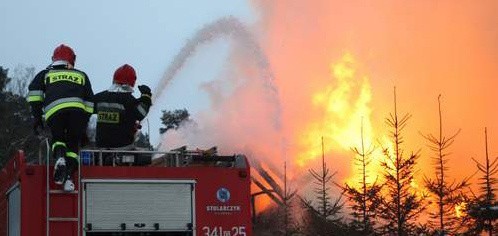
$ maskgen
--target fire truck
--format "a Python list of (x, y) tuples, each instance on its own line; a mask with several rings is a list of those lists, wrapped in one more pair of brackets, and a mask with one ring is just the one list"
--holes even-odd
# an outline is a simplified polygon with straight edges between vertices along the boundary
[(200, 236), (241, 236), (252, 235), (250, 178), (250, 168), (247, 158), (243, 155), (218, 155), (215, 147), (208, 150), (188, 150), (184, 147), (165, 152), (143, 150), (93, 149), (85, 149), (80, 152), (80, 165), (75, 178), (76, 190), (72, 192), (64, 192), (60, 186), (53, 183), (53, 164), (49, 152), (48, 140), (44, 151), (40, 151), (39, 158), (28, 158), (19, 150), (0, 172), (0, 236), (112, 236), (116, 235), (136, 236), (140, 235), (161, 236), (193, 235)]

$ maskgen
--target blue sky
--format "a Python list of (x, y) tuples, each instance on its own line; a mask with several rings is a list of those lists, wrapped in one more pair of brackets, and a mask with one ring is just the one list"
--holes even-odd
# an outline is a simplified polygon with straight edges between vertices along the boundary
[[(0, 1), (0, 30), (1, 34), (0, 53), (0, 66), (12, 69), (18, 65), (33, 66), (39, 71), (50, 63), (51, 53), (58, 44), (65, 43), (72, 47), (77, 54), (76, 67), (86, 72), (92, 81), (94, 92), (98, 92), (109, 87), (115, 69), (125, 63), (131, 64), (137, 71), (138, 77), (137, 84), (146, 84), (154, 88), (161, 78), (170, 62), (184, 44), (197, 30), (221, 17), (232, 15), (249, 25), (257, 19), (249, 2), (242, 0), (196, 1), (192, 0), (172, 1), (157, 0), (137, 1), (122, 0), (114, 1), (89, 0), (85, 1), (51, 1), (23, 0), (7, 1)], [(156, 102), (149, 116), (153, 141), (157, 140), (156, 131), (159, 127), (159, 110), (185, 108), (193, 112), (207, 105), (205, 96), (196, 88), (200, 81), (210, 80), (219, 74), (224, 65), (229, 46), (229, 39), (218, 39), (211, 43), (201, 46), (189, 61), (185, 69), (179, 73), (171, 85)]]

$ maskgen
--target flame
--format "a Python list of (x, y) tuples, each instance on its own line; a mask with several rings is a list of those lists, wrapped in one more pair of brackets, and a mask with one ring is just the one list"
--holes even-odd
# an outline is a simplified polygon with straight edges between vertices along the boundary
[[(252, 195), (256, 194), (255, 200), (254, 205), (256, 214), (258, 214), (269, 208), (271, 206), (276, 204), (273, 199), (266, 194), (258, 194), (256, 193), (260, 193), (264, 190), (253, 183), (251, 186), (251, 193)], [(280, 199), (281, 199), (276, 192), (277, 192), (277, 189), (274, 189), (267, 178), (263, 177), (254, 167), (251, 171), (253, 178), (261, 184), (268, 190), (274, 192), (271, 194)], [(268, 165), (264, 163), (260, 163), (262, 170), (264, 170), (268, 176), (272, 179), (275, 184), (281, 188), (285, 187), (283, 181), (279, 176), (279, 175), (272, 170)], [(285, 193), (280, 193), (283, 194)]]
[(467, 209), (467, 203), (465, 202), (462, 202), (458, 203), (455, 207), (455, 216), (459, 218), (464, 217), (468, 214), (466, 213)]
[[(297, 155), (296, 163), (299, 167), (303, 167), (307, 163), (322, 156), (322, 149), (320, 141), (322, 136), (328, 145), (324, 145), (324, 152), (329, 153), (333, 151), (340, 153), (346, 153), (346, 156), (353, 156), (350, 148), (357, 147), (361, 147), (362, 140), (361, 127), (363, 123), (363, 142), (366, 149), (373, 146), (372, 142), (374, 135), (371, 119), (371, 114), (372, 110), (369, 105), (372, 97), (372, 90), (369, 77), (364, 75), (360, 75), (357, 71), (359, 64), (351, 53), (347, 52), (336, 62), (330, 65), (331, 76), (335, 79), (321, 90), (314, 93), (311, 97), (311, 103), (314, 108), (318, 110), (321, 115), (317, 118), (313, 119), (305, 128), (299, 141), (300, 151)], [(367, 170), (367, 182), (372, 183), (377, 179), (377, 175), (381, 170), (380, 163), (374, 161)], [(352, 160), (351, 172), (350, 177), (345, 181), (354, 185), (361, 179), (361, 172)]]
[[(260, 194), (254, 197), (254, 205), (256, 214), (259, 214), (273, 204), (270, 198), (265, 194)], [(253, 184), (251, 184), (251, 194), (254, 194), (259, 192), (263, 190)]]
[(323, 112), (323, 116), (311, 121), (304, 131), (299, 144), (304, 147), (298, 155), (297, 164), (302, 167), (308, 161), (320, 157), (322, 152), (319, 140), (323, 137), (328, 140), (332, 140), (334, 144), (325, 147), (325, 153), (337, 148), (347, 150), (361, 142), (359, 129), (362, 117), (364, 118), (364, 131), (366, 137), (372, 137), (372, 128), (370, 120), (370, 116), (371, 110), (368, 105), (371, 99), (371, 90), (368, 77), (365, 76), (358, 78), (355, 68), (356, 62), (351, 53), (345, 53), (337, 63), (331, 65), (331, 69), (333, 76), (336, 80), (336, 85), (331, 84), (327, 86), (321, 91), (317, 91), (312, 97), (312, 105), (316, 108)]
[(417, 182), (413, 179), (412, 180), (410, 183), (411, 188), (414, 189), (419, 189), (420, 188)]
[(413, 195), (414, 194), (421, 199), (422, 199), (430, 195), (428, 189), (423, 186), (420, 186), (418, 183), (416, 179), (412, 179), (412, 180), (410, 183), (410, 191)]
[[(358, 86), (370, 92), (370, 84), (374, 93), (371, 100), (362, 105), (371, 105), (373, 115), (388, 115), (383, 107), (391, 101), (390, 90), (394, 84), (404, 93), (412, 94), (408, 90), (417, 91), (424, 96), (411, 96), (405, 100), (409, 102), (410, 113), (416, 116), (410, 123), (410, 127), (429, 134), (438, 115), (434, 110), (436, 95), (443, 93), (447, 100), (444, 104), (445, 124), (451, 130), (463, 129), (469, 131), (457, 138), (452, 153), (458, 154), (451, 161), (457, 166), (457, 176), (471, 176), (474, 170), (466, 167), (468, 153), (478, 153), (482, 148), (478, 129), (495, 120), (498, 113), (487, 95), (494, 94), (492, 90), (496, 71), (493, 66), (496, 58), (488, 52), (496, 48), (497, 44), (489, 45), (496, 37), (496, 31), (482, 30), (487, 27), (472, 27), (476, 25), (487, 26), (494, 13), (491, 9), (496, 9), (498, 1), (487, 1), (494, 4), (453, 4), (449, 1), (439, 4), (436, 11), (426, 11), (435, 7), (431, 3), (414, 4), (409, 14), (398, 14), (407, 9), (405, 4), (352, 4), (348, 1), (317, 1), (310, 5), (305, 1), (297, 1), (293, 5), (281, 0), (273, 1), (255, 0), (261, 19), (259, 25), (265, 34), (262, 38), (276, 76), (283, 107), (284, 136), (292, 143), (291, 157), (301, 170), (306, 170), (310, 162), (320, 158), (322, 153), (320, 139), (324, 136), (326, 157), (330, 156), (331, 151), (352, 154), (348, 149), (359, 144), (359, 120), (363, 115), (365, 124), (365, 142), (372, 140), (387, 143), (381, 136), (368, 130), (371, 113), (354, 114), (362, 110), (353, 106), (358, 99), (349, 97), (352, 93), (359, 94)], [(412, 130), (407, 133), (408, 149), (425, 147), (426, 142)], [(424, 158), (420, 158), (415, 167), (422, 173), (415, 178), (421, 179), (422, 175), (432, 173), (431, 164)], [(373, 83), (369, 83), (358, 67), (359, 60), (375, 70), (371, 75)], [(329, 82), (318, 89), (307, 87), (301, 91), (303, 77), (312, 84), (329, 77)], [(329, 55), (346, 47), (356, 53), (330, 60)], [(347, 174), (348, 181), (360, 176), (351, 163), (332, 168), (350, 168), (351, 172)], [(466, 45), (472, 47), (471, 53), (460, 58), (458, 52)], [(378, 119), (373, 119), (378, 132), (386, 132), (386, 127), (377, 126)], [(322, 63), (329, 63), (332, 69), (324, 73)], [(313, 112), (321, 109), (325, 115), (317, 115)], [(378, 166), (368, 166), (372, 173)], [(462, 99), (462, 92), (471, 94)], [(381, 154), (373, 157), (386, 158)], [(306, 114), (297, 114), (303, 110)], [(455, 16), (448, 21), (448, 16)], [(389, 150), (391, 146), (383, 146)]]

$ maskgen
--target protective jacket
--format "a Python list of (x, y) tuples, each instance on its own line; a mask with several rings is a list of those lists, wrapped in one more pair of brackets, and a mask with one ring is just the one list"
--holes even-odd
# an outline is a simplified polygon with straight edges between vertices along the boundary
[(41, 117), (44, 112), (47, 123), (55, 114), (67, 109), (77, 109), (83, 111), (90, 116), (93, 112), (93, 103), (92, 101), (93, 93), (90, 82), (87, 75), (82, 71), (75, 69), (68, 69), (66, 64), (61, 64), (59, 65), (52, 65), (38, 73), (28, 87), (29, 91), (28, 96), (28, 101), (32, 108), (32, 113), (35, 118)]
[(132, 88), (128, 86), (122, 86), (115, 84), (111, 89), (101, 92), (95, 95), (95, 112), (98, 116), (97, 120), (96, 143), (98, 147), (112, 148), (123, 147), (132, 144), (134, 141), (135, 133), (137, 129), (137, 123), (145, 118), (148, 113), (151, 103), (150, 95), (144, 94), (138, 99), (132, 95)]

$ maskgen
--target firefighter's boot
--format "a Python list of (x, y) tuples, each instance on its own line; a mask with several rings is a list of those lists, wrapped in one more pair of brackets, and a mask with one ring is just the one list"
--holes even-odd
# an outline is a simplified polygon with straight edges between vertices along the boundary
[(61, 185), (63, 184), (65, 180), (67, 175), (66, 171), (67, 169), (66, 162), (64, 157), (59, 157), (56, 162), (55, 164), (54, 173), (54, 182), (59, 185)]
[(54, 169), (54, 182), (59, 185), (63, 184), (67, 175), (67, 165), (65, 157), (66, 149), (64, 145), (56, 145), (53, 150), (53, 154), (54, 158), (56, 161)]
[(63, 184), (67, 175), (66, 170), (67, 172), (67, 164), (65, 158), (65, 148), (60, 146), (59, 146), (54, 149), (54, 156), (57, 161), (56, 161), (54, 169), (54, 182), (59, 185)]
[(64, 183), (64, 191), (69, 192), (71, 192), (75, 190), (75, 186), (71, 177), (72, 176), (67, 176), (66, 181)]
[(74, 184), (72, 176), (73, 176), (73, 172), (78, 169), (78, 161), (74, 158), (67, 158), (67, 163), (66, 176), (64, 184), (64, 191), (69, 192), (71, 192), (75, 190), (75, 184)]

